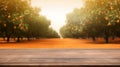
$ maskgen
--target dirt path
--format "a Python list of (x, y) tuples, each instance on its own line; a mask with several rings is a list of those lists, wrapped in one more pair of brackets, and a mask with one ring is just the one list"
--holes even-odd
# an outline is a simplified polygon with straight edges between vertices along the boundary
[(84, 49), (89, 48), (87, 49), (91, 48), (95, 48), (95, 49), (99, 48), (103, 48), (104, 50), (104, 48), (111, 49), (119, 49), (120, 48), (120, 44), (118, 43), (119, 44), (110, 43), (112, 44), (108, 44), (100, 43), (102, 44), (97, 44), (98, 42), (97, 43), (93, 43), (92, 40), (80, 39), (38, 39), (40, 40), (27, 41), (19, 43), (0, 43), (0, 48), (86, 48)]

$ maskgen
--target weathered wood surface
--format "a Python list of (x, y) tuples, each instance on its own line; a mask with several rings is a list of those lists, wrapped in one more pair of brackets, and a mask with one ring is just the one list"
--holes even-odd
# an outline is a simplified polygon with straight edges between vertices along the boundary
[(0, 49), (0, 65), (120, 65), (120, 49)]

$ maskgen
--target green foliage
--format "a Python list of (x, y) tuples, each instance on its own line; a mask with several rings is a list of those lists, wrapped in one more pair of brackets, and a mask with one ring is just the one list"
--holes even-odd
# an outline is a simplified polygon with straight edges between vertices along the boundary
[(63, 37), (68, 38), (68, 37), (77, 38), (81, 37), (81, 35), (80, 35), (82, 30), (82, 26), (81, 28), (82, 23), (81, 20), (82, 22), (81, 11), (82, 13), (81, 9), (75, 9), (73, 12), (73, 13), (68, 14), (67, 17), (67, 24), (61, 28), (60, 33), (61, 33)]
[[(0, 28), (4, 31), (1, 32), (4, 33), (5, 37), (7, 37), (7, 41), (9, 41), (9, 38), (15, 35), (16, 33), (17, 35), (15, 36), (20, 36), (20, 32), (21, 32), (24, 26), (23, 19), (24, 12), (29, 5), (28, 6), (28, 2), (26, 2), (27, 0), (26, 1), (20, 0), (0, 0), (0, 14), (1, 12), (0, 17), (1, 22), (4, 27)], [(16, 32), (17, 30), (17, 34)]]
[[(1, 12), (0, 17), (0, 37), (7, 37), (7, 41), (9, 42), (10, 38), (17, 38), (18, 43), (20, 40), (20, 38), (24, 38), (27, 37), (28, 39), (30, 38), (34, 38), (47, 37), (45, 36), (49, 33), (47, 33), (49, 29), (50, 23), (50, 21), (45, 18), (47, 17), (42, 16), (39, 14), (40, 10), (41, 9), (36, 7), (34, 8), (32, 7), (30, 3), (32, 1), (28, 0), (0, 0), (0, 14)], [(52, 37), (52, 34), (51, 35)]]
[(56, 31), (55, 31), (51, 28), (49, 28), (46, 35), (47, 38), (60, 38), (60, 37)]
[[(71, 13), (67, 15), (67, 22), (66, 27), (65, 25), (62, 29), (61, 27), (61, 33), (65, 32), (63, 33), (65, 34), (62, 34), (64, 37), (70, 34), (72, 34), (72, 32), (76, 33), (75, 32), (76, 29), (71, 30), (73, 29), (71, 28), (77, 25), (77, 29), (80, 31), (80, 35), (82, 36), (89, 37), (104, 37), (107, 43), (109, 38), (110, 37), (119, 36), (120, 30), (120, 6), (119, 8), (120, 4), (120, 0), (85, 0), (85, 5), (84, 7), (80, 9), (76, 9)], [(68, 29), (67, 31), (63, 31), (67, 28), (69, 27), (72, 29)], [(73, 37), (79, 34), (78, 32), (76, 35), (70, 35)], [(68, 25), (70, 25), (71, 23), (72, 27)]]

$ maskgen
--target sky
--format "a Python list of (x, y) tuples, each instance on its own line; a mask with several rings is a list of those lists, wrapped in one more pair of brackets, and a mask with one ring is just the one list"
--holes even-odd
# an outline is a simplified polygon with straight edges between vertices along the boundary
[(31, 0), (32, 2), (32, 6), (35, 7), (40, 7), (41, 9), (40, 15), (41, 14), (47, 17), (47, 19), (51, 21), (51, 27), (58, 32), (59, 32), (59, 30), (64, 24), (65, 26), (66, 21), (65, 23), (66, 19), (66, 15), (71, 12), (76, 8), (80, 8), (84, 5), (83, 4), (82, 0)]

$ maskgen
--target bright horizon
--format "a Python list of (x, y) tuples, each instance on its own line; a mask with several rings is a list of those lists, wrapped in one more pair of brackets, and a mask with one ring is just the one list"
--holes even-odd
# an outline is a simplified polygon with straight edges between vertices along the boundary
[(31, 0), (32, 2), (32, 6), (35, 7), (40, 7), (41, 9), (40, 15), (41, 14), (47, 17), (47, 19), (51, 21), (51, 26), (55, 31), (59, 32), (59, 30), (64, 24), (65, 26), (66, 21), (65, 23), (66, 19), (66, 14), (70, 13), (71, 12), (76, 8), (81, 8), (83, 5), (83, 1), (81, 0)]

